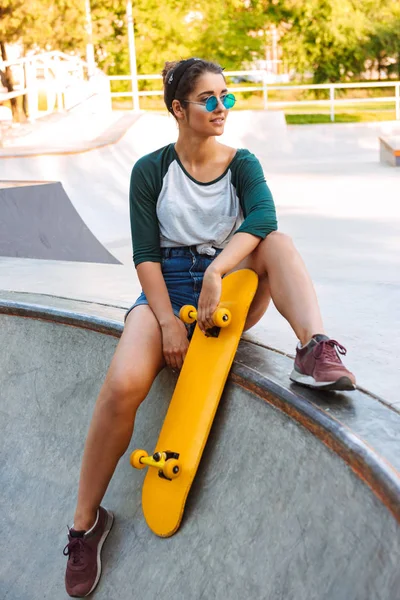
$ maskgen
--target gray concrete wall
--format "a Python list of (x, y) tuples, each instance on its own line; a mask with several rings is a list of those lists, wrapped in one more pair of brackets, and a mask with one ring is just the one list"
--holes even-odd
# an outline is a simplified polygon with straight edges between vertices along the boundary
[[(142, 516), (140, 498), (144, 473), (132, 470), (127, 455), (121, 461), (105, 498), (105, 505), (116, 513), (116, 523), (104, 550), (104, 572), (95, 598), (110, 600), (135, 597), (141, 600), (259, 599), (276, 600), (398, 600), (400, 587), (400, 529), (394, 518), (345, 463), (305, 429), (260, 398), (230, 383), (227, 388), (190, 498), (182, 527), (172, 539), (159, 539), (149, 531)], [(93, 406), (117, 341), (113, 337), (78, 328), (30, 319), (1, 315), (0, 380), (0, 483), (0, 526), (3, 550), (0, 565), (0, 600), (59, 599), (66, 597), (63, 585), (65, 562), (61, 551), (66, 542), (66, 524), (72, 522), (82, 449)], [(139, 412), (131, 450), (139, 446), (152, 450), (175, 383), (171, 373), (163, 371)]]

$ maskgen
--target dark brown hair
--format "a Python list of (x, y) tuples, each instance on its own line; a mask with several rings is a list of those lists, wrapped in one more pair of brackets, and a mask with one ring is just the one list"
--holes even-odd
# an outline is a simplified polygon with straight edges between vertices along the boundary
[(184, 61), (166, 62), (163, 69), (162, 74), (164, 89), (164, 101), (168, 110), (175, 116), (172, 109), (172, 99), (179, 99), (181, 103), (184, 107), (185, 99), (195, 88), (197, 80), (203, 74), (208, 72), (223, 75), (223, 68), (217, 63), (200, 59), (196, 59), (189, 67), (185, 69), (179, 80), (172, 98), (169, 98), (170, 94), (168, 92), (168, 83), (176, 70)]

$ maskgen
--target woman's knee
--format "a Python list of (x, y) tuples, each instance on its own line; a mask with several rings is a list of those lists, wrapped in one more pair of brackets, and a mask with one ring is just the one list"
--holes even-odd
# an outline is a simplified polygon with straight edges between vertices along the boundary
[(279, 245), (279, 247), (294, 247), (293, 241), (290, 235), (279, 231), (272, 232), (264, 239), (262, 243), (265, 243), (266, 246)]
[(292, 239), (290, 235), (277, 231), (276, 231), (269, 234), (260, 244), (258, 258), (261, 264), (269, 270), (276, 262), (281, 263), (287, 260), (297, 252)]
[(99, 400), (100, 405), (108, 414), (110, 419), (133, 418), (140, 405), (145, 399), (149, 391), (152, 382), (148, 382), (145, 378), (136, 372), (132, 373), (117, 369), (113, 369), (107, 376)]

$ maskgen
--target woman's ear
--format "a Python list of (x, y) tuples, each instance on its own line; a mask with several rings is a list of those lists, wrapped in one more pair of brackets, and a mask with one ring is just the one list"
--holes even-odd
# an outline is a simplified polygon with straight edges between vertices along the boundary
[(185, 118), (185, 115), (184, 110), (179, 100), (175, 99), (174, 99), (172, 103), (172, 106), (173, 112), (176, 117), (176, 118), (181, 120)]

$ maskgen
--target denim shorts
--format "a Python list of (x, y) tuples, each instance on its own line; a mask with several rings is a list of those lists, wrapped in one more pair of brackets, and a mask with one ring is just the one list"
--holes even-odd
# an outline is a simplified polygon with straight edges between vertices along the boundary
[[(188, 247), (166, 248), (161, 249), (162, 260), (161, 262), (162, 272), (171, 302), (174, 314), (179, 318), (179, 312), (182, 306), (187, 304), (195, 306), (197, 308), (203, 280), (204, 274), (206, 270), (213, 260), (222, 250), (217, 248), (214, 256), (197, 253), (195, 245)], [(133, 308), (140, 305), (148, 305), (148, 301), (143, 291), (133, 305), (128, 311), (125, 316), (125, 320)], [(189, 334), (191, 335), (195, 326), (189, 326)]]

